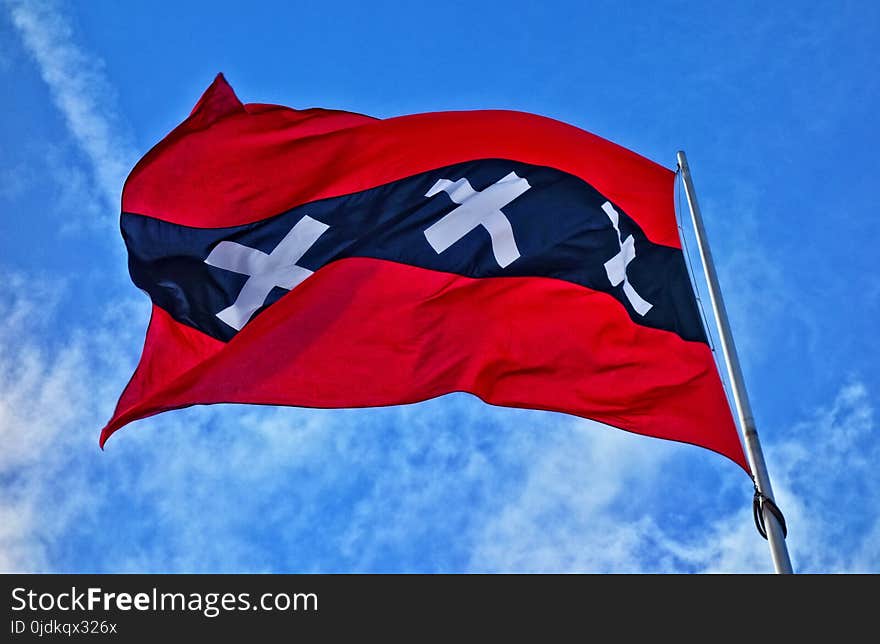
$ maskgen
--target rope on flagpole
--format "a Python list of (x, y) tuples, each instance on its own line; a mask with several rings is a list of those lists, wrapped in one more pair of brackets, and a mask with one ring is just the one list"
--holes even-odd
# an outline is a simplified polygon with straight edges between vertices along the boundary
[(756, 527), (760, 535), (766, 540), (768, 540), (767, 530), (764, 519), (764, 510), (769, 511), (777, 520), (781, 528), (784, 537), (787, 537), (787, 525), (783, 514), (774, 501), (760, 491), (756, 483), (754, 484), (753, 513)]

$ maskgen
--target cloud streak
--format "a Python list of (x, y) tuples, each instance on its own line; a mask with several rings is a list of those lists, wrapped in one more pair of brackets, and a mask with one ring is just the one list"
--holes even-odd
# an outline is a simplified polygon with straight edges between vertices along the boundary
[(118, 212), (121, 189), (124, 180), (136, 156), (130, 144), (127, 131), (116, 109), (115, 93), (107, 79), (103, 60), (86, 52), (75, 42), (73, 26), (53, 1), (27, 2), (16, 0), (5, 1), (12, 22), (19, 34), (25, 47), (37, 64), (41, 75), (49, 88), (53, 101), (61, 113), (71, 135), (87, 158), (94, 176), (94, 186), (107, 214), (106, 222), (114, 220)]

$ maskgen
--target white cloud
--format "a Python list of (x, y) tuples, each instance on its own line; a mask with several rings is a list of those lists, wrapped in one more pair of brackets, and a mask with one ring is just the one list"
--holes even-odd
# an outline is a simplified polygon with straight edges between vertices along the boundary
[[(120, 359), (121, 349), (107, 351), (106, 332), (86, 333), (76, 330), (65, 337), (53, 338), (51, 322), (57, 321), (63, 293), (67, 291), (64, 281), (0, 271), (0, 321), (0, 440), (4, 446), (0, 458), (0, 476), (5, 480), (0, 512), (6, 519), (0, 532), (0, 570), (42, 570), (51, 566), (46, 547), (69, 526), (71, 521), (88, 503), (88, 494), (80, 484), (87, 474), (71, 459), (82, 437), (77, 428), (103, 412), (107, 382), (118, 381), (126, 365)], [(101, 373), (101, 378), (89, 377), (94, 372)], [(107, 318), (112, 319), (114, 309), (110, 309)]]
[[(97, 432), (131, 370), (141, 328), (148, 315), (141, 300), (113, 307), (89, 329), (64, 330), (65, 290), (51, 280), (6, 273), (0, 281), (0, 429), (4, 450), (0, 455), (0, 474), (6, 482), (0, 501), (2, 569), (36, 571), (73, 569), (122, 571), (415, 570), (485, 568), (471, 552), (483, 529), (524, 484), (534, 488), (543, 471), (549, 482), (557, 469), (579, 467), (577, 455), (564, 460), (555, 447), (570, 448), (569, 437), (580, 434), (585, 423), (558, 415), (492, 408), (464, 395), (419, 405), (372, 410), (314, 410), (221, 406), (173, 412), (130, 426), (112, 439), (103, 453), (96, 448)], [(614, 464), (628, 448), (616, 431), (592, 429), (577, 447), (595, 449), (589, 463), (601, 470), (603, 483), (616, 490)], [(595, 489), (591, 507), (599, 512), (610, 493)], [(433, 561), (424, 557), (433, 542), (446, 543)], [(556, 511), (579, 500), (557, 496)], [(523, 568), (522, 561), (510, 560), (511, 569)], [(85, 535), (78, 548), (73, 546), (78, 534)], [(597, 562), (611, 570), (617, 563)]]
[(475, 570), (501, 572), (513, 570), (531, 572), (627, 572), (637, 570), (640, 564), (633, 554), (638, 548), (647, 527), (647, 516), (631, 521), (620, 521), (613, 509), (632, 491), (637, 497), (640, 480), (654, 480), (662, 463), (670, 456), (669, 446), (647, 441), (633, 442), (633, 438), (614, 430), (595, 427), (587, 421), (572, 421), (564, 431), (550, 434), (531, 460), (526, 480), (518, 495), (510, 499), (487, 523), (473, 551), (470, 566)]
[[(111, 307), (91, 328), (64, 330), (65, 290), (51, 280), (6, 273), (0, 281), (0, 478), (0, 569), (35, 571), (318, 571), (769, 572), (769, 552), (751, 522), (748, 479), (732, 464), (697, 448), (633, 436), (560, 415), (491, 408), (464, 394), (420, 405), (371, 410), (311, 410), (219, 405), (167, 413), (123, 429), (100, 453), (96, 435), (133, 366), (147, 312), (143, 297)], [(792, 554), (797, 570), (822, 572), (879, 571), (880, 486), (872, 465), (878, 462), (875, 413), (867, 387), (854, 379), (810, 417), (789, 427), (782, 439), (765, 446), (778, 497), (790, 524)]]
[(13, 24), (19, 33), (27, 50), (34, 59), (56, 105), (60, 111), (72, 136), (88, 159), (93, 175), (94, 186), (102, 203), (102, 211), (107, 213), (106, 222), (112, 221), (118, 213), (120, 195), (124, 179), (136, 157), (128, 140), (127, 132), (116, 109), (115, 93), (106, 77), (105, 66), (101, 59), (87, 52), (77, 44), (71, 24), (53, 1), (37, 1), (5, 0)]
[(880, 550), (876, 545), (876, 537), (880, 530), (880, 476), (875, 465), (880, 461), (880, 445), (877, 441), (876, 411), (866, 383), (854, 379), (842, 387), (831, 402), (816, 409), (811, 417), (791, 427), (785, 439), (768, 447), (768, 461), (776, 480), (777, 496), (789, 516), (793, 558), (799, 570), (815, 572), (877, 572), (880, 568)]
[[(646, 486), (669, 484), (677, 479), (675, 460), (654, 445), (644, 447), (645, 453), (627, 448), (613, 455), (606, 454), (593, 436), (575, 434), (540, 457), (533, 468), (520, 496), (510, 501), (489, 524), (471, 562), (475, 568), (493, 570), (624, 572), (770, 572), (768, 546), (756, 533), (748, 503), (697, 522), (688, 534), (671, 528), (650, 504), (633, 500), (645, 493)], [(880, 549), (877, 538), (880, 533), (880, 476), (875, 472), (880, 453), (876, 438), (875, 411), (865, 384), (854, 380), (842, 386), (831, 403), (817, 408), (812, 417), (790, 426), (785, 439), (765, 446), (779, 504), (785, 511), (790, 532), (789, 545), (797, 572), (877, 572), (880, 568)], [(636, 509), (635, 520), (624, 520), (615, 509), (628, 504)], [(580, 469), (573, 469), (572, 454), (587, 455)], [(599, 477), (585, 474), (599, 469)], [(616, 466), (601, 470), (611, 460)]]

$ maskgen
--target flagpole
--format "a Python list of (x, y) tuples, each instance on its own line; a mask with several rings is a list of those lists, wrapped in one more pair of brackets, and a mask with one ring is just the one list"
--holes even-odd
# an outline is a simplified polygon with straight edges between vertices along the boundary
[(734, 404), (744, 439), (748, 460), (753, 474), (757, 493), (771, 503), (761, 503), (758, 507), (763, 514), (763, 523), (776, 573), (789, 574), (793, 573), (782, 524), (773, 511), (775, 504), (771, 485), (744, 381), (739, 359), (733, 339), (712, 256), (708, 243), (687, 160), (684, 151), (678, 151), (677, 160), (681, 173), (701, 259), (707, 281), (712, 308), (716, 319), (726, 366), (733, 392)]

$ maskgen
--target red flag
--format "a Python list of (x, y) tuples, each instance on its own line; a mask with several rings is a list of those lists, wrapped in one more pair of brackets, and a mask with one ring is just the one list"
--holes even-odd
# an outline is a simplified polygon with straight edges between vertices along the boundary
[(572, 413), (633, 432), (700, 445), (721, 453), (749, 471), (694, 299), (680, 245), (673, 206), (674, 173), (630, 151), (574, 127), (536, 115), (504, 111), (428, 113), (381, 120), (347, 112), (241, 103), (221, 75), (204, 94), (189, 117), (140, 160), (126, 181), (122, 201), (122, 225), (133, 281), (150, 295), (154, 306), (141, 361), (101, 436), (102, 445), (114, 431), (134, 420), (188, 405), (227, 402), (331, 408), (408, 404), (455, 391), (469, 392), (492, 404)]

